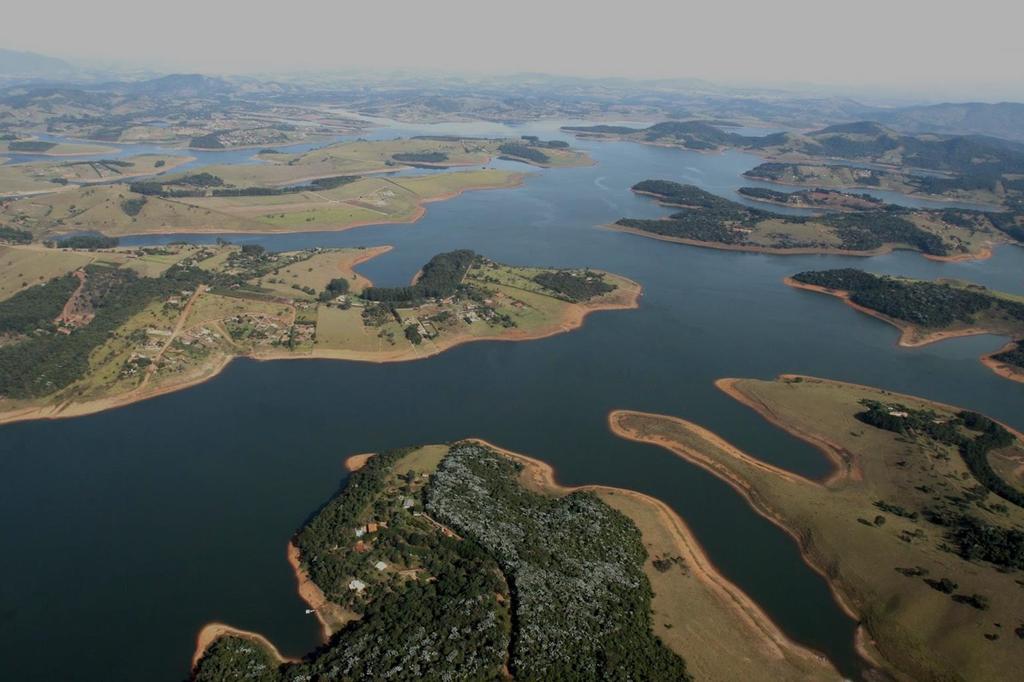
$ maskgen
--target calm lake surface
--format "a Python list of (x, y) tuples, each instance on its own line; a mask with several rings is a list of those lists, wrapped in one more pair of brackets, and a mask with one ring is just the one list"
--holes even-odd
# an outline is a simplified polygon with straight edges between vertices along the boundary
[[(978, 356), (1001, 345), (999, 336), (968, 337), (918, 349), (897, 348), (897, 330), (827, 297), (790, 289), (780, 280), (800, 270), (850, 266), (923, 278), (957, 277), (1024, 294), (1024, 249), (1004, 246), (985, 262), (937, 263), (907, 252), (867, 259), (830, 256), (773, 256), (708, 250), (652, 240), (601, 228), (621, 216), (658, 216), (669, 212), (629, 192), (630, 185), (649, 177), (691, 182), (730, 198), (759, 158), (738, 152), (709, 155), (624, 143), (579, 141), (599, 163), (593, 167), (535, 172), (521, 189), (473, 192), (431, 207), (415, 225), (369, 227), (343, 232), (230, 238), (282, 251), (313, 246), (394, 245), (396, 249), (359, 269), (380, 285), (403, 284), (436, 252), (466, 247), (508, 264), (598, 267), (634, 278), (645, 286), (639, 310), (596, 313), (576, 332), (529, 343), (471, 343), (425, 361), (380, 365), (322, 360), (262, 362), (239, 360), (206, 384), (94, 416), (0, 426), (0, 630), (0, 647), (10, 679), (180, 680), (187, 675), (197, 632), (209, 620), (265, 633), (285, 654), (302, 655), (318, 643), (318, 626), (305, 612), (284, 554), (289, 536), (344, 482), (343, 460), (355, 453), (477, 436), (550, 462), (566, 484), (598, 483), (631, 488), (662, 498), (683, 516), (720, 570), (749, 594), (794, 639), (826, 654), (850, 677), (862, 668), (853, 646), (854, 623), (836, 606), (823, 579), (804, 564), (792, 539), (752, 511), (729, 486), (659, 448), (622, 441), (608, 432), (607, 412), (623, 407), (672, 414), (697, 422), (766, 461), (815, 478), (828, 474), (829, 464), (818, 451), (772, 427), (713, 388), (717, 377), (763, 377), (795, 372), (869, 384), (969, 407), (1024, 428), (1024, 386), (998, 378), (978, 363)], [(510, 128), (496, 125), (395, 126), (372, 133), (374, 137), (461, 131), (481, 135), (536, 134), (561, 138), (554, 123)]]

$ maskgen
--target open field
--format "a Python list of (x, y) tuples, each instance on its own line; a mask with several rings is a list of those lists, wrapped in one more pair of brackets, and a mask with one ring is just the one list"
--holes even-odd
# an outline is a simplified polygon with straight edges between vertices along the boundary
[(125, 201), (143, 198), (122, 185), (97, 185), (90, 187), (84, 187), (7, 202), (0, 209), (0, 215), (14, 227), (31, 231), (36, 238), (69, 232), (94, 231), (113, 236), (139, 233), (188, 232), (234, 232), (257, 231), (266, 227), (260, 223), (158, 197), (146, 197), (138, 213), (132, 217), (125, 209)]
[[(1024, 522), (1024, 509), (982, 489), (955, 448), (923, 435), (903, 434), (870, 426), (854, 416), (865, 409), (862, 399), (914, 410), (933, 410), (938, 420), (953, 419), (957, 409), (872, 388), (812, 378), (786, 376), (774, 381), (721, 380), (718, 386), (777, 425), (816, 446), (837, 465), (834, 474), (825, 482), (811, 481), (753, 458), (697, 425), (671, 417), (618, 410), (610, 416), (613, 431), (626, 438), (659, 445), (726, 481), (749, 500), (756, 510), (793, 535), (808, 561), (826, 576), (844, 607), (857, 614), (868, 637), (863, 639), (869, 654), (894, 670), (915, 679), (961, 679), (998, 680), (1024, 662), (1024, 650), (1013, 630), (1021, 625), (1024, 596), (1016, 573), (983, 560), (961, 558), (948, 534), (954, 530), (928, 521), (934, 513), (966, 513), (995, 528), (1007, 529)], [(989, 457), (1019, 461), (1024, 452), (1018, 435), (1012, 446), (990, 452)], [(891, 408), (897, 420), (900, 408)]]
[(281, 268), (274, 273), (250, 281), (263, 289), (286, 297), (307, 300), (312, 300), (316, 297), (307, 293), (301, 289), (310, 288), (319, 292), (325, 289), (331, 280), (341, 278), (348, 280), (350, 293), (359, 294), (371, 281), (353, 271), (356, 266), (391, 250), (390, 246), (362, 249), (330, 250)]
[(167, 172), (192, 160), (192, 157), (161, 155), (139, 155), (122, 159), (94, 161), (31, 162), (13, 165), (0, 165), (0, 195), (43, 193), (70, 190), (76, 186), (104, 182), (110, 182)]
[(154, 249), (142, 249), (120, 248), (98, 251), (49, 248), (38, 244), (20, 245), (0, 245), (0, 300), (8, 298), (27, 286), (43, 283), (53, 278), (92, 263), (127, 267), (146, 277), (158, 277), (173, 265), (196, 255), (202, 249), (191, 245), (179, 245)]
[(37, 237), (75, 231), (96, 231), (111, 236), (135, 234), (188, 232), (193, 233), (226, 232), (266, 233), (295, 231), (342, 230), (369, 224), (414, 222), (424, 214), (426, 203), (452, 198), (464, 191), (518, 186), (524, 176), (520, 173), (489, 169), (390, 179), (382, 177), (363, 178), (333, 189), (267, 196), (166, 198), (136, 194), (123, 184), (78, 187), (8, 202), (0, 206), (0, 216), (15, 227), (30, 231)]
[(294, 194), (271, 196), (191, 198), (178, 200), (184, 203), (244, 220), (260, 221), (263, 231), (312, 230), (341, 230), (368, 224), (414, 222), (424, 213), (424, 203), (452, 198), (464, 191), (517, 186), (521, 181), (522, 174), (488, 169), (403, 178), (368, 177), (328, 190), (312, 190)]
[(83, 252), (60, 251), (39, 246), (12, 246), (0, 245), (0, 300), (5, 300), (26, 287), (44, 283), (54, 278), (83, 266), (107, 254)]

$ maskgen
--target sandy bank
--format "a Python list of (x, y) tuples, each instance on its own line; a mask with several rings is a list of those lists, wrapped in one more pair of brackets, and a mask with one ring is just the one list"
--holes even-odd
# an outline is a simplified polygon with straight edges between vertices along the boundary
[[(713, 432), (686, 420), (668, 415), (645, 413), (626, 410), (614, 410), (609, 415), (609, 427), (614, 434), (628, 440), (657, 445), (686, 461), (704, 469), (727, 484), (739, 493), (754, 511), (768, 520), (790, 536), (797, 545), (806, 564), (825, 579), (836, 603), (852, 620), (859, 621), (860, 616), (830, 578), (826, 569), (818, 564), (809, 553), (798, 532), (789, 526), (778, 511), (768, 506), (754, 490), (751, 484), (725, 466), (695, 449), (684, 447), (675, 441), (659, 436), (637, 433), (624, 426), (622, 422), (632, 416), (651, 417), (676, 423), (721, 451), (751, 467), (800, 485), (822, 486), (822, 484), (752, 457)], [(839, 481), (846, 475), (841, 471), (829, 479), (830, 483)], [(798, 437), (804, 438), (799, 432), (789, 431)], [(819, 447), (819, 442), (811, 442), (815, 447)]]
[(352, 455), (345, 460), (344, 465), (347, 471), (350, 473), (357, 471), (364, 467), (369, 460), (377, 454), (375, 453), (364, 453), (362, 454)]
[(1001, 377), (1014, 381), (1024, 383), (1024, 369), (1008, 363), (997, 360), (995, 356), (1013, 349), (1017, 346), (1016, 342), (1011, 341), (999, 349), (991, 353), (982, 356), (980, 360), (982, 364)]
[[(331, 636), (348, 622), (359, 618), (358, 614), (352, 613), (329, 601), (320, 589), (315, 585), (302, 568), (299, 561), (299, 549), (290, 541), (287, 548), (287, 559), (296, 576), (298, 593), (308, 605), (320, 623), (323, 642), (327, 642)], [(269, 640), (258, 633), (234, 628), (223, 623), (213, 622), (204, 626), (199, 632), (191, 664), (194, 668), (209, 646), (218, 638), (224, 636), (235, 636), (248, 639), (268, 650), (278, 663), (297, 662), (301, 659), (284, 657)]]
[(299, 659), (284, 657), (269, 640), (257, 633), (239, 629), (220, 623), (214, 622), (206, 625), (201, 629), (197, 637), (196, 645), (191, 663), (192, 669), (196, 666), (208, 647), (217, 639), (223, 636), (233, 636), (250, 640), (266, 649), (278, 663), (295, 662)]
[(345, 609), (329, 600), (323, 592), (311, 579), (301, 565), (300, 558), (300, 550), (291, 540), (287, 547), (287, 559), (294, 572), (297, 582), (297, 592), (313, 611), (320, 624), (323, 642), (327, 642), (333, 634), (341, 629), (346, 623), (359, 619), (359, 614)]

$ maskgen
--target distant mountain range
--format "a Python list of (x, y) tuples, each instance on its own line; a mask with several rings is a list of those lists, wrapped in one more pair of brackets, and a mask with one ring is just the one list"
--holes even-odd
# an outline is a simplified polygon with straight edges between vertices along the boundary
[[(34, 96), (54, 88), (73, 99), (72, 91), (155, 98), (220, 98), (243, 92), (265, 97), (286, 96), (298, 100), (320, 100), (346, 104), (367, 113), (394, 116), (408, 110), (410, 116), (458, 116), (468, 120), (526, 120), (545, 117), (586, 119), (616, 115), (627, 121), (660, 117), (674, 119), (735, 119), (788, 128), (819, 128), (827, 124), (875, 120), (901, 133), (930, 133), (990, 136), (1024, 142), (1024, 103), (948, 103), (885, 108), (842, 97), (809, 97), (798, 92), (728, 88), (696, 79), (633, 81), (621, 78), (591, 78), (527, 74), (472, 78), (427, 76), (401, 72), (387, 75), (357, 74), (335, 81), (303, 81), (301, 77), (272, 82), (238, 76), (229, 80), (197, 74), (173, 74), (145, 80), (121, 80), (124, 75), (80, 69), (61, 59), (29, 52), (0, 49), (0, 86), (7, 85), (7, 95)], [(27, 88), (40, 89), (32, 94)]]
[(1024, 103), (1005, 102), (992, 104), (991, 103), (946, 103), (922, 106), (914, 106), (876, 113), (873, 118), (906, 132), (921, 133), (925, 132), (982, 134), (1016, 140), (1024, 140)]
[(112, 84), (111, 89), (131, 95), (142, 96), (167, 97), (204, 97), (227, 94), (234, 90), (234, 86), (222, 78), (210, 77), (199, 74), (173, 74), (165, 76), (141, 81)]
[(77, 70), (74, 66), (61, 59), (29, 52), (16, 51), (0, 48), (0, 76), (7, 79), (62, 79), (74, 76)]

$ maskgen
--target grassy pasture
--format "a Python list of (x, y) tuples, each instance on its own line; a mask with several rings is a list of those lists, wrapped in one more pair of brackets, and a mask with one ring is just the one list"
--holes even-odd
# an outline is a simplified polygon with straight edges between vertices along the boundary
[[(343, 278), (349, 281), (350, 293), (358, 293), (370, 283), (366, 278), (356, 274), (353, 270), (354, 263), (379, 250), (353, 249), (346, 249), (341, 251), (333, 251), (317, 254), (306, 260), (294, 263), (278, 270), (276, 274), (270, 274), (258, 280), (259, 286), (280, 295), (298, 299), (311, 300), (315, 297), (291, 286), (310, 287), (320, 293), (332, 279)], [(257, 279), (250, 282), (257, 283)]]
[(72, 252), (40, 247), (21, 247), (0, 245), (0, 300), (7, 299), (25, 287), (43, 283), (88, 264), (94, 260), (98, 254), (87, 252)]
[[(770, 381), (740, 380), (734, 386), (744, 400), (797, 434), (828, 449), (839, 460), (839, 474), (823, 484), (792, 475), (739, 452), (710, 433), (681, 420), (638, 413), (617, 413), (612, 420), (628, 437), (663, 446), (746, 490), (759, 510), (772, 517), (798, 537), (811, 563), (824, 569), (844, 601), (852, 606), (877, 644), (879, 653), (897, 669), (917, 679), (947, 679), (952, 674), (964, 679), (995, 680), (1024, 663), (1024, 650), (1012, 629), (1021, 624), (1024, 600), (1018, 574), (1003, 572), (984, 562), (969, 562), (943, 549), (944, 530), (920, 518), (907, 518), (877, 507), (878, 500), (914, 512), (971, 494), (977, 484), (957, 451), (926, 438), (907, 437), (866, 425), (855, 418), (864, 398), (905, 405), (913, 409), (934, 409), (941, 417), (950, 411), (924, 401), (871, 388), (809, 378)], [(999, 511), (1001, 499), (989, 493), (970, 506), (969, 513), (1001, 527), (1024, 524), (1024, 510), (1008, 503), (1005, 511)], [(954, 580), (958, 594), (987, 596), (991, 603), (986, 611), (956, 601), (929, 586), (923, 578)], [(1019, 442), (997, 455), (1019, 460), (1024, 454)], [(899, 569), (923, 570), (924, 575), (903, 575)]]

